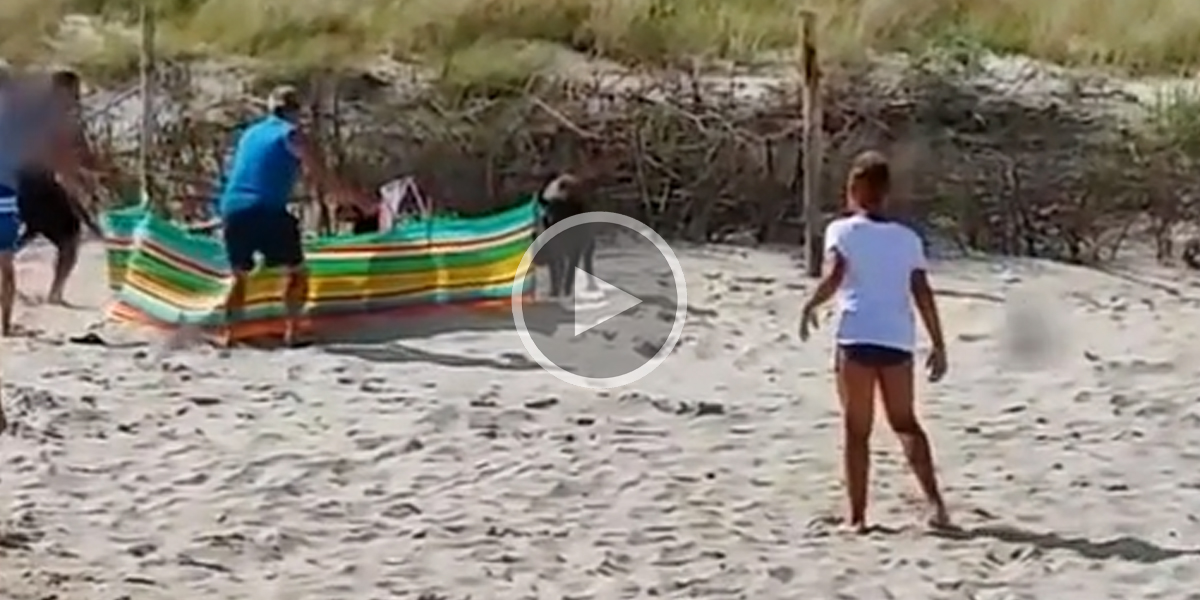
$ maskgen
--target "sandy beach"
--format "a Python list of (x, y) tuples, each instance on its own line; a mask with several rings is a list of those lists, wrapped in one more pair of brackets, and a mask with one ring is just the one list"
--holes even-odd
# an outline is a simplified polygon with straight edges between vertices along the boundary
[[(42, 307), (33, 296), (18, 308), (22, 322), (43, 330), (36, 338), (2, 341), (3, 395), (14, 429), (0, 439), (0, 596), (8, 600), (148, 600), (189, 598), (274, 600), (711, 598), (716, 599), (1196, 599), (1200, 582), (1200, 288), (1175, 271), (1141, 270), (1152, 286), (1112, 273), (1033, 261), (943, 260), (933, 270), (951, 346), (948, 381), (920, 392), (947, 498), (964, 534), (939, 537), (918, 526), (918, 492), (881, 417), (875, 438), (872, 519), (887, 530), (864, 537), (844, 535), (831, 522), (842, 510), (836, 401), (832, 393), (828, 328), (804, 345), (795, 336), (798, 305), (811, 284), (789, 254), (727, 247), (677, 249), (688, 276), (691, 315), (680, 348), (659, 370), (632, 386), (603, 393), (568, 386), (529, 362), (511, 325), (415, 333), (384, 343), (338, 343), (291, 351), (217, 350), (197, 345), (170, 345), (152, 335), (99, 324), (107, 296), (101, 247), (92, 244), (68, 292), (78, 309)], [(44, 295), (53, 251), (40, 245), (19, 257), (22, 292)], [(93, 329), (108, 346), (71, 343)]]

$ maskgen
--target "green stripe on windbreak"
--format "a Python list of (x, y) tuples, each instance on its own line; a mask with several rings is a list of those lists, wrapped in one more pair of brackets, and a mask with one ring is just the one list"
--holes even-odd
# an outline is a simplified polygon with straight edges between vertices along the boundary
[[(385, 259), (379, 260), (355, 259), (314, 261), (309, 265), (313, 277), (331, 277), (365, 275), (389, 275), (431, 272), (437, 269), (450, 269), (485, 265), (502, 260), (510, 259), (523, 249), (524, 243), (516, 244), (507, 244), (482, 252), (459, 255), (447, 255), (436, 261), (430, 257)], [(140, 252), (126, 266), (135, 271), (142, 272), (162, 282), (169, 282), (170, 287), (191, 294), (205, 294), (224, 291), (226, 283), (222, 278), (182, 269), (152, 253)], [(396, 263), (405, 263), (402, 269), (395, 269)]]
[(223, 290), (226, 285), (222, 278), (209, 275), (181, 269), (170, 263), (164, 261), (151, 253), (143, 252), (136, 255), (129, 265), (129, 269), (147, 273), (152, 277), (164, 282), (169, 282), (171, 288), (193, 294), (206, 294)]
[[(528, 248), (531, 242), (527, 239), (518, 239), (486, 250), (447, 254), (401, 257), (357, 258), (341, 258), (334, 255), (311, 261), (309, 267), (313, 276), (324, 277), (411, 274), (443, 269), (467, 268), (481, 266), (518, 256)], [(160, 258), (156, 252), (141, 251), (137, 252), (127, 252), (126, 267), (146, 272), (157, 279), (173, 283), (172, 287), (180, 288), (188, 292), (201, 294), (223, 290), (225, 286), (223, 279), (181, 268), (174, 263)]]
[(530, 239), (520, 239), (484, 250), (475, 250), (459, 253), (401, 257), (355, 258), (340, 259), (333, 255), (309, 261), (310, 272), (315, 276), (389, 275), (408, 274), (432, 271), (436, 268), (465, 268), (481, 266), (521, 255), (530, 245)]

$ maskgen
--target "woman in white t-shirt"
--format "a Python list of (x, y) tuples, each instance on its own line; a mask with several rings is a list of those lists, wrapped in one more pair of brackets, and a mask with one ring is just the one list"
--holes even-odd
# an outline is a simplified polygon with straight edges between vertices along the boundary
[(939, 381), (947, 371), (946, 352), (934, 296), (926, 274), (927, 267), (922, 241), (912, 229), (881, 216), (890, 184), (890, 170), (885, 158), (877, 152), (866, 152), (856, 157), (847, 180), (847, 215), (832, 222), (825, 232), (826, 274), (803, 310), (799, 336), (805, 340), (816, 325), (816, 309), (836, 294), (838, 301), (836, 380), (844, 418), (844, 465), (850, 505), (849, 526), (860, 533), (868, 531), (866, 520), (870, 453), (869, 440), (874, 419), (876, 388), (879, 392), (887, 420), (900, 439), (908, 461), (931, 507), (930, 525), (941, 527), (950, 525), (946, 508), (939, 492), (929, 442), (914, 410), (914, 374), (915, 322), (912, 307), (915, 303), (933, 346), (926, 363), (929, 381)]

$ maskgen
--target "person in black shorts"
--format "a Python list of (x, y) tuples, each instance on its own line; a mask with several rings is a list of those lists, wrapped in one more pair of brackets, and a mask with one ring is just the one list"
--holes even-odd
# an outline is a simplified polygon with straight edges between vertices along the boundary
[(85, 225), (93, 232), (98, 232), (99, 228), (75, 198), (60, 184), (52, 171), (35, 165), (29, 165), (18, 171), (18, 204), (24, 227), (18, 246), (22, 248), (38, 236), (43, 237), (55, 246), (57, 251), (53, 280), (47, 298), (48, 303), (63, 304), (65, 285), (77, 262), (82, 230)]
[[(15, 174), (18, 211), (23, 228), (16, 244), (17, 251), (40, 235), (56, 246), (58, 252), (53, 279), (47, 298), (48, 303), (64, 304), (65, 285), (77, 261), (82, 225), (102, 237), (100, 230), (79, 201), (87, 186), (80, 177), (80, 164), (65, 169), (61, 163), (96, 162), (87, 144), (78, 117), (81, 82), (77, 74), (66, 69), (50, 73), (48, 93), (42, 102), (44, 112), (40, 118), (48, 119), (48, 144), (36, 144), (20, 162), (24, 163)], [(59, 181), (64, 172), (71, 189), (78, 191), (73, 194)], [(35, 90), (42, 84), (33, 81), (23, 84)]]

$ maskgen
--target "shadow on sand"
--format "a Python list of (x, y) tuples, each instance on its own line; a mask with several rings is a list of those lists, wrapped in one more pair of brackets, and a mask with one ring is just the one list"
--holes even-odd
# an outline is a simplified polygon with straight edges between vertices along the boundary
[[(510, 309), (478, 310), (454, 307), (447, 307), (421, 316), (367, 318), (339, 331), (322, 332), (314, 341), (315, 348), (330, 354), (350, 356), (364, 360), (383, 363), (425, 363), (451, 367), (467, 367), (503, 370), (533, 370), (542, 368), (527, 356), (524, 349), (516, 339), (516, 326)], [(448, 334), (457, 334), (465, 346), (470, 345), (470, 333), (507, 332), (513, 332), (514, 347), (491, 357), (469, 354), (435, 352), (404, 344), (403, 340), (425, 339)], [(523, 308), (526, 329), (532, 333), (551, 335), (560, 326), (570, 326), (573, 321), (571, 312), (553, 303), (529, 304)]]
[(1131, 562), (1151, 564), (1185, 556), (1200, 556), (1200, 548), (1190, 549), (1165, 548), (1138, 538), (1124, 536), (1100, 542), (1080, 537), (1064, 537), (1055, 533), (1041, 533), (1010, 526), (1001, 525), (931, 531), (930, 535), (946, 539), (961, 540), (990, 539), (1008, 543), (1030, 545), (1044, 551), (1067, 550), (1089, 559), (1119, 559)]

